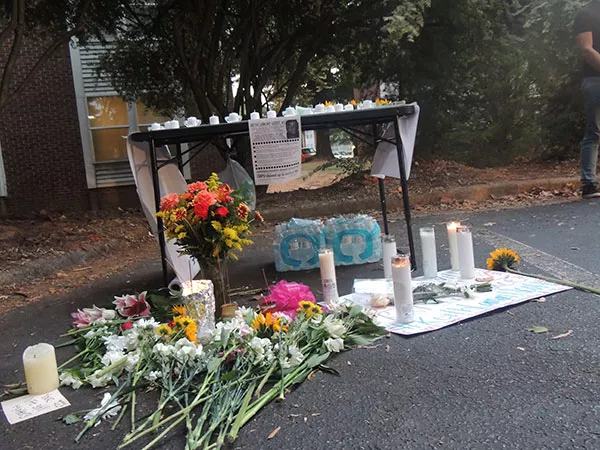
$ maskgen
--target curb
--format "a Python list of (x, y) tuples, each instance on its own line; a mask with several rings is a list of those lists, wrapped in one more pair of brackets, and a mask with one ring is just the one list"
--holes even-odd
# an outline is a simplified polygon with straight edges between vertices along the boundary
[[(454, 201), (469, 201), (480, 202), (526, 193), (534, 189), (549, 190), (564, 189), (569, 183), (579, 187), (580, 179), (572, 177), (567, 178), (542, 179), (507, 182), (500, 182), (460, 187), (450, 191), (436, 192), (409, 196), (411, 206), (438, 205), (442, 203), (450, 203)], [(261, 214), (267, 222), (278, 222), (285, 221), (293, 217), (300, 218), (312, 218), (330, 215), (334, 210), (336, 214), (347, 214), (379, 210), (379, 197), (372, 197), (363, 199), (343, 202), (325, 201), (309, 206), (272, 209), (260, 209)], [(400, 195), (387, 198), (387, 205), (388, 211), (399, 211), (403, 209), (402, 199)]]

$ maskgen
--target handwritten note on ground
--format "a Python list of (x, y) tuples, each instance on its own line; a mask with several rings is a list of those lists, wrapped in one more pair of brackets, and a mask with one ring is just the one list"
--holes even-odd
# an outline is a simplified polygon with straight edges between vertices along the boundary
[(11, 425), (38, 416), (69, 406), (71, 405), (64, 396), (57, 389), (49, 393), (40, 395), (27, 395), (5, 401), (1, 403), (4, 413), (8, 421)]

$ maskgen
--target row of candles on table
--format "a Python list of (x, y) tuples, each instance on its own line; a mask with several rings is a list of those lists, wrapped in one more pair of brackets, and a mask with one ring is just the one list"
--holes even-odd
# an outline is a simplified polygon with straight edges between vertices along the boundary
[[(397, 248), (394, 236), (386, 235), (382, 237), (382, 245), (384, 277), (393, 281), (394, 301), (398, 323), (409, 323), (413, 321), (413, 300), (410, 255), (397, 255)], [(451, 270), (460, 272), (461, 279), (471, 279), (475, 277), (474, 253), (471, 228), (458, 222), (449, 222), (447, 226), (451, 264)], [(320, 249), (319, 256), (323, 295), (325, 303), (334, 303), (338, 298), (337, 284), (335, 272), (334, 253), (332, 249)], [(422, 264), (425, 278), (436, 278), (438, 273), (435, 233), (434, 227), (424, 227), (419, 229), (423, 260)]]
[[(352, 103), (344, 104), (338, 103), (331, 105), (327, 105), (320, 103), (311, 108), (297, 107), (290, 106), (281, 113), (285, 117), (300, 115), (353, 111), (355, 107)], [(157, 122), (153, 123), (149, 126), (149, 130), (154, 131), (165, 129), (179, 129), (181, 124), (178, 120), (170, 120), (161, 124)], [(186, 128), (200, 126), (202, 121), (196, 117), (191, 116), (185, 119), (183, 124)], [(237, 122), (242, 120), (242, 116), (234, 111), (224, 118), (227, 123)], [(361, 104), (356, 107), (359, 109), (369, 109), (377, 107), (376, 103), (370, 100), (364, 100)], [(216, 125), (220, 123), (220, 117), (213, 114), (209, 119), (209, 125)], [(268, 110), (266, 114), (266, 118), (270, 119), (278, 117), (276, 111), (272, 110)], [(262, 118), (259, 112), (254, 111), (250, 115), (250, 120), (257, 120)]]

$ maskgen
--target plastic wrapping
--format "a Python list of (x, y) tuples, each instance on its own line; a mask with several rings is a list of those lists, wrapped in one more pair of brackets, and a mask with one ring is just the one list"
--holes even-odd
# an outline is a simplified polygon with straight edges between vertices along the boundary
[(349, 215), (326, 220), (325, 228), (326, 242), (327, 246), (334, 249), (336, 265), (350, 265), (357, 264), (372, 263), (380, 261), (382, 257), (381, 230), (376, 220), (368, 215)]
[(311, 269), (319, 267), (319, 263), (318, 252), (320, 248), (325, 246), (324, 228), (322, 222), (318, 220), (292, 219), (285, 223), (276, 226), (273, 247), (276, 270), (280, 272), (287, 271), (294, 271)]

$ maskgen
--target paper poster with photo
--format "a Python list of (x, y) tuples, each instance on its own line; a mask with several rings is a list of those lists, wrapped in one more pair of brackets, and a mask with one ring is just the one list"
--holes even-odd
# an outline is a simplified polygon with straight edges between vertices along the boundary
[(265, 185), (286, 182), (301, 177), (301, 126), (300, 117), (284, 117), (280, 118), (253, 120), (249, 122), (249, 133), (251, 144), (253, 167), (256, 185)]

